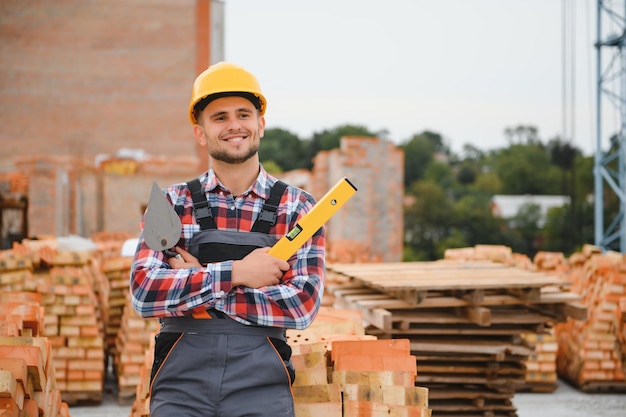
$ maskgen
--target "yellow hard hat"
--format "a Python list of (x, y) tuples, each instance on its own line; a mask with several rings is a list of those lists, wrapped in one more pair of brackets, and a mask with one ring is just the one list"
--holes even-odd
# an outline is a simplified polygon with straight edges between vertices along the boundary
[(264, 115), (267, 103), (265, 98), (261, 92), (260, 86), (256, 78), (252, 74), (241, 67), (231, 63), (225, 62), (221, 62), (211, 66), (197, 77), (194, 83), (189, 108), (189, 118), (192, 124), (196, 124), (195, 109), (199, 102), (204, 101), (204, 105), (201, 110), (213, 99), (226, 96), (242, 96), (252, 101), (256, 108), (259, 109), (260, 115)]

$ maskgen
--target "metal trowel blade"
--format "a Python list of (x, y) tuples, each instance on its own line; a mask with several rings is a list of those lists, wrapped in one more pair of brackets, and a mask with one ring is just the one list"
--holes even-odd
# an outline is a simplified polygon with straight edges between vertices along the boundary
[(154, 182), (151, 191), (149, 199), (148, 206), (144, 221), (144, 240), (149, 248), (156, 251), (161, 251), (169, 249), (175, 246), (180, 238), (182, 226), (180, 219), (156, 182)]

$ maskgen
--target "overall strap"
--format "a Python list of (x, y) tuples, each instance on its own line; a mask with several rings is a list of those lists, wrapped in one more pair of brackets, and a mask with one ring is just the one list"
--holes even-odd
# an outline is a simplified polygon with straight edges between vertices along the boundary
[(269, 234), (270, 228), (272, 226), (276, 223), (278, 206), (280, 205), (280, 201), (283, 194), (287, 187), (287, 184), (279, 180), (273, 185), (270, 195), (264, 204), (260, 213), (256, 221), (251, 230), (253, 232), (257, 232)]
[(205, 194), (204, 194), (200, 180), (197, 178), (186, 183), (191, 192), (196, 220), (202, 230), (211, 229), (217, 229), (216, 224), (212, 214), (211, 208)]

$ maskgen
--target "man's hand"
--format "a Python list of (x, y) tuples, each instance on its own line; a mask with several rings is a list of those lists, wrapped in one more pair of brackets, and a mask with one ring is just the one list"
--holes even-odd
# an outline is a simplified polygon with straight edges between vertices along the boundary
[(201, 268), (203, 267), (198, 260), (192, 255), (187, 251), (179, 247), (175, 247), (171, 249), (176, 252), (177, 252), (177, 256), (169, 258), (168, 262), (171, 268), (176, 269), (186, 269), (194, 267)]
[(279, 259), (267, 253), (270, 247), (256, 249), (242, 259), (233, 262), (232, 273), (232, 286), (242, 285), (252, 288), (259, 288), (264, 286), (275, 285), (280, 283), (285, 271), (289, 270), (290, 266), (286, 261)]

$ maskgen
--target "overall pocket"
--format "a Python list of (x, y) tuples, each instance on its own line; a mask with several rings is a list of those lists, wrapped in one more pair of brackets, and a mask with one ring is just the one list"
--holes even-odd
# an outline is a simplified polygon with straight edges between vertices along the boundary
[(155, 337), (154, 360), (152, 367), (150, 381), (150, 385), (151, 385), (156, 375), (171, 351), (176, 344), (182, 337), (183, 333), (166, 333), (160, 332)]
[(291, 385), (295, 382), (296, 374), (295, 369), (290, 359), (292, 354), (292, 350), (290, 346), (283, 339), (269, 337), (270, 341), (280, 356), (289, 374)]

